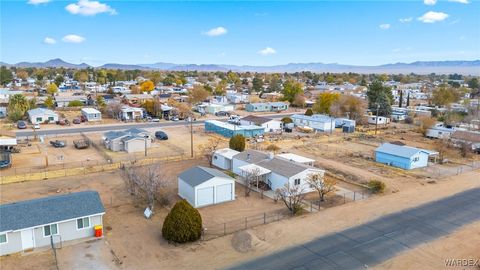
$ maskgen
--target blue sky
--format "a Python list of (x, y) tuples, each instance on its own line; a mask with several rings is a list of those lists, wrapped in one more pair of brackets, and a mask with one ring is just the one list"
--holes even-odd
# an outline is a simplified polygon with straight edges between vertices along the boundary
[(215, 1), (109, 1), (1, 0), (0, 6), (1, 18), (1, 61), (9, 63), (24, 61), (45, 61), (56, 57), (74, 63), (85, 62), (95, 66), (107, 63), (139, 64), (161, 62), (207, 64), (268, 65), (292, 63), (318, 62), (363, 65), (374, 65), (398, 62), (411, 62), (421, 60), (480, 60), (480, 2), (471, 0), (368, 1), (234, 1), (227, 2)]

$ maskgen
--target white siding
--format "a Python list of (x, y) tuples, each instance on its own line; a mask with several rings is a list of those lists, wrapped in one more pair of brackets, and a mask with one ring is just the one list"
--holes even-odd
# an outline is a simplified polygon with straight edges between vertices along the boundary
[(230, 160), (223, 156), (218, 154), (214, 154), (212, 161), (212, 164), (217, 167), (226, 170), (230, 170), (231, 168), (231, 160)]
[(184, 181), (180, 178), (178, 178), (178, 193), (180, 197), (186, 200), (194, 207), (196, 207), (195, 198), (195, 189), (189, 185)]

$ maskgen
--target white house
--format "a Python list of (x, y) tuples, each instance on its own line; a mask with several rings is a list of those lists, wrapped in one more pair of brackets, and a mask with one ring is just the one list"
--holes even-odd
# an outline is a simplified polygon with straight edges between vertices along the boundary
[(378, 123), (377, 120), (377, 116), (373, 115), (369, 115), (368, 118), (368, 123), (371, 124), (375, 125), (376, 124), (382, 125), (390, 123), (390, 118), (382, 116), (378, 116)]
[(81, 113), (87, 120), (88, 121), (99, 121), (102, 119), (101, 116), (101, 112), (93, 108), (83, 108), (81, 109)]
[(255, 174), (259, 179), (270, 187), (270, 189), (275, 190), (283, 187), (286, 185), (297, 186), (301, 186), (304, 193), (313, 192), (313, 188), (306, 182), (309, 175), (318, 173), (323, 177), (325, 172), (324, 170), (307, 165), (306, 164), (315, 162), (311, 160), (300, 156), (287, 155), (287, 157), (296, 158), (297, 162), (283, 157), (276, 157), (272, 154), (269, 154), (254, 150), (247, 150), (238, 154), (233, 157), (232, 171), (236, 174), (243, 177), (247, 177), (252, 174)]
[(106, 132), (103, 136), (103, 141), (106, 148), (112, 151), (125, 151), (129, 153), (145, 151), (145, 147), (148, 149), (151, 145), (153, 138), (151, 134), (147, 131), (143, 129), (135, 128), (131, 128), (124, 131), (110, 131)]
[(298, 114), (297, 114), (290, 116), (294, 123), (296, 127), (297, 126), (302, 128), (307, 127), (314, 129), (315, 131), (319, 131), (326, 132), (331, 131), (334, 127), (335, 123), (335, 119), (324, 115), (318, 115), (318, 114), (310, 116)]
[(291, 153), (281, 153), (283, 154), (278, 154), (277, 157), (281, 158), (294, 162), (310, 166), (314, 166), (316, 160), (305, 157)]
[(52, 241), (57, 245), (62, 242), (85, 238), (100, 237), (103, 235), (103, 217), (105, 210), (98, 193), (95, 191), (84, 191), (79, 192), (5, 204), (0, 205), (0, 256), (43, 247), (50, 247)]
[(145, 111), (141, 108), (126, 106), (122, 106), (120, 114), (122, 120), (128, 120), (143, 119), (143, 111)]
[(249, 115), (240, 119), (240, 124), (243, 126), (255, 125), (260, 126), (264, 128), (266, 133), (271, 132), (281, 131), (283, 128), (283, 124), (281, 121), (263, 117), (253, 115)]
[(217, 167), (226, 170), (231, 170), (232, 168), (233, 156), (234, 156), (239, 153), (241, 153), (237, 151), (229, 148), (224, 148), (215, 151), (212, 158), (212, 164)]
[(181, 173), (178, 177), (178, 192), (179, 196), (188, 201), (192, 206), (196, 208), (235, 200), (235, 180), (219, 170), (199, 166), (195, 166)]
[(46, 122), (46, 121), (51, 122), (55, 122), (59, 120), (58, 114), (51, 110), (42, 108), (38, 108), (30, 110), (27, 112), (30, 122), (33, 124), (38, 124)]
[(448, 127), (443, 125), (443, 123), (439, 123), (441, 124), (436, 124), (436, 125), (426, 130), (426, 132), (425, 136), (428, 138), (446, 139), (450, 138), (451, 134), (455, 132), (457, 129), (453, 127)]

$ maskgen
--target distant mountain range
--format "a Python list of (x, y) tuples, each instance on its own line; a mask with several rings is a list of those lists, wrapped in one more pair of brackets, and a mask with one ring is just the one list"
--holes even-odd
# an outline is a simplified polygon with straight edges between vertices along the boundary
[[(426, 74), (434, 73), (439, 74), (446, 74), (455, 73), (469, 75), (480, 75), (480, 60), (468, 61), (460, 61), (419, 61), (411, 63), (398, 63), (375, 66), (366, 66), (346, 65), (333, 63), (329, 64), (321, 63), (291, 63), (283, 65), (266, 66), (232, 65), (203, 64), (199, 65), (195, 64), (183, 64), (165, 63), (161, 62), (152, 64), (141, 64), (131, 65), (111, 63), (96, 67), (94, 68), (100, 68), (130, 70), (138, 69), (143, 70), (189, 71), (195, 70), (202, 71), (233, 71), (244, 72), (248, 71), (253, 72), (299, 72), (303, 71), (320, 72), (331, 72), (336, 73), (351, 72), (368, 74), (371, 73), (409, 74), (407, 73)], [(33, 67), (40, 68), (51, 67), (82, 68), (93, 67), (85, 63), (77, 64), (69, 63), (57, 58), (44, 62), (22, 62), (14, 64), (9, 64), (0, 62), (0, 65), (20, 67)]]

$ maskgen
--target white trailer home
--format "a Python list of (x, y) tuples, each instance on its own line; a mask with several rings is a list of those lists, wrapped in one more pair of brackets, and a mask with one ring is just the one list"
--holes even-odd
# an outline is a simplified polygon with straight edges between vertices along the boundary
[(234, 156), (239, 153), (241, 153), (237, 151), (229, 148), (225, 148), (217, 150), (216, 150), (212, 158), (212, 164), (217, 167), (226, 170), (231, 170), (232, 168), (233, 156)]

